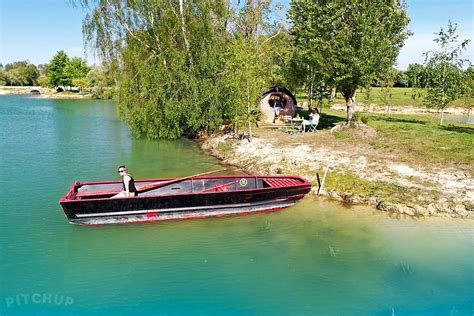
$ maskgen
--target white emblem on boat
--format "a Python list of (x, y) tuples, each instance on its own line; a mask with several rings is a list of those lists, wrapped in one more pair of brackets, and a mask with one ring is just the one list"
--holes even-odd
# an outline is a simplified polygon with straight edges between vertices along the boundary
[(240, 178), (239, 184), (242, 186), (246, 186), (248, 182), (247, 179), (243, 178), (241, 180)]

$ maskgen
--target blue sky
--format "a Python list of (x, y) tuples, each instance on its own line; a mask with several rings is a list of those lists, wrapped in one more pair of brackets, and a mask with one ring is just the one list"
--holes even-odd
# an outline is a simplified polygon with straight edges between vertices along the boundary
[[(81, 8), (73, 7), (68, 0), (0, 0), (0, 62), (5, 64), (20, 60), (28, 60), (34, 64), (47, 63), (58, 50), (65, 50), (69, 56), (85, 57), (82, 36), (82, 20), (84, 13)], [(415, 33), (406, 42), (399, 56), (397, 68), (404, 69), (411, 63), (423, 63), (423, 52), (437, 48), (433, 41), (434, 33), (446, 26), (449, 20), (457, 23), (460, 36), (464, 39), (474, 39), (474, 16), (472, 0), (407, 0), (408, 12), (411, 18), (410, 29)], [(473, 62), (473, 42), (464, 56)], [(90, 65), (97, 61), (90, 50), (87, 54), (87, 60)], [(289, 0), (282, 1), (288, 4)]]

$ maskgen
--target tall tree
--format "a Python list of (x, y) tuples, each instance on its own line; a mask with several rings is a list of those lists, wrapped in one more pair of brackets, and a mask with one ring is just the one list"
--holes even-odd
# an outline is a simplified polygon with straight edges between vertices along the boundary
[(64, 68), (64, 74), (67, 79), (67, 85), (73, 85), (73, 80), (76, 79), (80, 79), (86, 77), (91, 68), (87, 65), (85, 60), (81, 58), (77, 57), (72, 57), (67, 63), (65, 67)]
[(398, 0), (387, 1), (383, 0), (358, 0), (350, 1), (328, 0), (292, 0), (288, 14), (292, 24), (291, 33), (294, 37), (295, 49), (300, 52), (299, 60), (307, 65), (310, 70), (303, 75), (308, 78), (316, 76), (329, 87), (335, 87), (345, 98), (347, 109), (347, 121), (351, 123), (355, 104), (355, 93), (358, 87), (365, 87), (380, 73), (394, 65), (399, 52), (405, 40), (410, 34), (407, 28), (409, 20), (404, 3)]
[(62, 50), (57, 52), (57, 53), (51, 60), (49, 64), (48, 71), (48, 75), (49, 83), (54, 87), (62, 86), (71, 84), (70, 79), (64, 71), (69, 61), (69, 58), (65, 52)]
[(462, 71), (463, 65), (468, 61), (461, 58), (462, 51), (466, 48), (470, 41), (468, 40), (459, 41), (459, 37), (456, 33), (457, 25), (449, 22), (446, 29), (441, 28), (434, 40), (440, 47), (440, 51), (432, 51), (425, 53), (426, 59), (426, 66), (428, 79), (427, 90), (425, 100), (428, 106), (436, 108), (441, 111), (440, 125), (443, 124), (445, 108), (454, 101), (458, 99), (461, 95), (463, 84), (463, 73)]

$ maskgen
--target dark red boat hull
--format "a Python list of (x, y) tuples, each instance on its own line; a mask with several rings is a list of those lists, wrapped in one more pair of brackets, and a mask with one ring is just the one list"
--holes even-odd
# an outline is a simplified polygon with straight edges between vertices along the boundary
[[(85, 199), (80, 198), (78, 193), (83, 187), (117, 186), (121, 182), (111, 181), (103, 182), (73, 183), (68, 194), (61, 198), (60, 203), (70, 223), (88, 225), (96, 225), (118, 223), (125, 223), (223, 216), (254, 213), (282, 209), (292, 205), (310, 191), (311, 183), (299, 177), (249, 176), (223, 176), (215, 177), (198, 178), (161, 188), (155, 192), (128, 198), (95, 197), (88, 191), (89, 197)], [(151, 179), (146, 182), (165, 181), (170, 179)], [(223, 188), (224, 183), (233, 184)]]

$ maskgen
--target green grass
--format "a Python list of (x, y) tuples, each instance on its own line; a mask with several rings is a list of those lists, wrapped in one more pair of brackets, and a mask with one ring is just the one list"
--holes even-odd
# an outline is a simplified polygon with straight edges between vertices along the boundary
[[(423, 97), (425, 93), (423, 90), (418, 90), (415, 94), (413, 88), (393, 88), (392, 90), (391, 105), (408, 105), (416, 107), (424, 107), (423, 101)], [(370, 101), (365, 89), (359, 89), (356, 94), (356, 101), (366, 104), (376, 104), (383, 105), (384, 101), (382, 89), (378, 87), (372, 87), (370, 94)], [(338, 94), (334, 103), (344, 103), (345, 101), (341, 94)], [(414, 93), (415, 98), (411, 97)]]
[(382, 201), (393, 203), (402, 203), (414, 196), (419, 195), (419, 189), (409, 188), (404, 187), (394, 184), (383, 182), (376, 182), (365, 180), (350, 172), (338, 173), (336, 172), (328, 173), (325, 185), (326, 188), (340, 192), (350, 192), (350, 194), (357, 195), (362, 198), (367, 197), (374, 197)]
[[(420, 107), (425, 107), (423, 98), (426, 92), (421, 89), (417, 89), (416, 94), (413, 88), (392, 88), (391, 105)], [(370, 102), (368, 99), (367, 94), (365, 89), (358, 89), (356, 95), (356, 101), (365, 104), (374, 104), (381, 105), (385, 104), (382, 95), (382, 89), (379, 87), (374, 87), (371, 89)], [(296, 97), (299, 104), (300, 104), (308, 100), (307, 94), (299, 90)], [(465, 104), (472, 104), (473, 100), (460, 99), (453, 103), (453, 106), (462, 106)], [(340, 104), (346, 103), (341, 94), (337, 93), (336, 97), (333, 103)], [(411, 97), (415, 93), (415, 98)]]
[[(474, 159), (474, 129), (473, 124), (453, 122), (446, 123), (441, 127), (437, 118), (427, 115), (395, 115), (363, 113), (362, 115), (367, 117), (367, 125), (376, 128), (378, 136), (367, 141), (373, 149), (384, 151), (397, 156), (401, 161), (412, 162), (419, 164), (471, 164)], [(329, 110), (324, 113), (320, 121), (323, 125), (329, 122), (333, 125), (345, 120), (345, 112)], [(349, 140), (353, 143), (365, 142), (346, 131), (335, 133), (335, 139)]]

